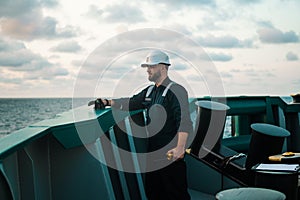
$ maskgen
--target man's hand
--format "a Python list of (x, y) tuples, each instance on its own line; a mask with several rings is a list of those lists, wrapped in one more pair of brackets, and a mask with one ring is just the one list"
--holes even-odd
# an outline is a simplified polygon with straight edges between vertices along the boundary
[(167, 152), (167, 156), (168, 160), (171, 160), (176, 161), (174, 160), (182, 159), (184, 157), (185, 149), (184, 147), (178, 146), (172, 149)]
[(168, 160), (172, 160), (174, 161), (183, 158), (185, 153), (185, 148), (188, 135), (188, 133), (186, 132), (178, 132), (178, 140), (177, 145), (176, 147), (172, 149), (167, 152), (167, 156)]
[(93, 105), (94, 105), (94, 109), (96, 110), (103, 109), (106, 107), (104, 106), (109, 106), (109, 101), (106, 99), (97, 98), (96, 100), (92, 101), (91, 100), (88, 104), (88, 106)]

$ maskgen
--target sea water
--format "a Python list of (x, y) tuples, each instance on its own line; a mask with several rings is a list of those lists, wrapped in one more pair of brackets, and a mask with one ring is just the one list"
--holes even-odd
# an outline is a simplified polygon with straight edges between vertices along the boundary
[(0, 98), (0, 138), (15, 131), (23, 128), (37, 122), (41, 121), (45, 119), (49, 119), (53, 118), (58, 114), (72, 109), (73, 101), (74, 101), (77, 107), (81, 105), (87, 104), (88, 100), (84, 98), (72, 99), (73, 98)]

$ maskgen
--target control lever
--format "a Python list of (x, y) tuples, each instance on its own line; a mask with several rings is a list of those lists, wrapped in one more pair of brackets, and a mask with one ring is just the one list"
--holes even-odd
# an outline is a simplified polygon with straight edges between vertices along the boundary
[(238, 159), (242, 157), (246, 157), (246, 154), (242, 153), (238, 153), (238, 154), (228, 157), (226, 157), (223, 161), (222, 166), (221, 164), (222, 168), (226, 168), (229, 163), (234, 160)]

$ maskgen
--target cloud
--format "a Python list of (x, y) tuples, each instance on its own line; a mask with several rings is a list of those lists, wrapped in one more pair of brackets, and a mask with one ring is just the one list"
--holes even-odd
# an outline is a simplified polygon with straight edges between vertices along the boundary
[(234, 76), (229, 72), (221, 71), (223, 72), (220, 72), (221, 77), (224, 78), (231, 78)]
[(0, 1), (0, 18), (3, 17), (11, 17), (13, 18), (17, 16), (21, 16), (26, 15), (34, 10), (41, 9), (44, 7), (49, 8), (57, 7), (58, 3), (56, 0), (19, 0), (17, 1)]
[(86, 16), (92, 18), (97, 18), (95, 19), (100, 18), (101, 18), (102, 15), (104, 11), (96, 6), (97, 5), (90, 5), (89, 8), (88, 12), (85, 14)]
[(155, 0), (151, 0), (150, 3), (157, 4), (161, 4), (165, 5), (166, 8), (171, 9), (169, 8), (176, 9), (179, 7), (182, 8), (182, 6), (189, 6), (193, 7), (197, 6), (202, 7), (216, 7), (216, 3), (215, 0), (169, 0), (165, 1)]
[[(31, 63), (33, 61), (45, 61), (43, 62), (47, 61), (43, 59), (38, 55), (33, 53), (25, 47), (25, 46), (22, 42), (7, 41), (0, 39), (0, 66), (8, 67), (12, 67), (16, 70), (28, 70), (28, 68), (23, 66)], [(32, 66), (34, 68), (38, 66)]]
[(235, 0), (235, 2), (241, 5), (245, 5), (252, 4), (260, 3), (262, 1), (260, 0)]
[(11, 67), (15, 67), (15, 70), (18, 70), (18, 66), (20, 70), (28, 70), (28, 68), (25, 69), (23, 66), (30, 63), (34, 60), (36, 61), (41, 59), (40, 58), (39, 56), (34, 54), (26, 49), (21, 49), (16, 51), (10, 52), (1, 52), (0, 55), (0, 65), (3, 66)]
[(275, 77), (274, 72), (273, 74), (270, 70), (264, 69), (249, 68), (241, 69), (236, 68), (231, 70), (230, 69), (230, 73), (240, 74), (241, 75), (245, 75), (247, 77), (257, 78), (262, 77), (260, 78), (267, 77)]
[(232, 55), (228, 54), (220, 53), (209, 53), (210, 58), (214, 61), (218, 61), (225, 62), (231, 61), (233, 59)]
[(299, 42), (299, 37), (294, 31), (282, 32), (281, 30), (271, 27), (266, 27), (258, 30), (257, 31), (260, 41), (264, 43), (295, 43)]
[(257, 21), (257, 25), (263, 28), (269, 28), (273, 29), (274, 27), (275, 26), (271, 23), (273, 22), (261, 20), (259, 21)]
[(205, 17), (202, 21), (201, 19), (201, 23), (196, 27), (200, 30), (206, 31), (204, 30), (217, 30), (221, 29), (221, 27), (217, 25), (217, 23), (218, 19), (211, 16), (207, 17)]
[(23, 82), (21, 78), (17, 77), (19, 78), (15, 77), (11, 77), (8, 75), (0, 68), (0, 83), (10, 84), (14, 85), (21, 84)]
[(26, 0), (22, 1), (0, 1), (0, 18), (3, 17), (12, 17), (21, 16), (39, 7), (39, 5), (38, 1), (32, 0)]
[(107, 22), (118, 23), (124, 22), (125, 23), (135, 23), (144, 22), (145, 20), (144, 14), (140, 8), (131, 5), (125, 4), (119, 4), (115, 5), (111, 5), (107, 6), (102, 9), (98, 8), (95, 4), (90, 6), (88, 11), (86, 14), (86, 16), (93, 18), (93, 19)]
[(0, 27), (3, 34), (13, 38), (25, 40), (32, 40), (38, 38), (50, 39), (72, 37), (77, 35), (77, 29), (71, 26), (67, 26), (60, 28), (56, 19), (51, 17), (45, 17), (43, 14), (43, 7), (52, 7), (57, 5), (57, 2), (53, 0), (40, 1), (30, 0), (23, 1), (0, 1)]
[(73, 53), (78, 52), (82, 49), (80, 45), (75, 41), (68, 41), (64, 42), (50, 49), (52, 51), (62, 52)]
[(68, 75), (69, 73), (67, 69), (51, 65), (53, 66), (45, 67), (39, 70), (31, 71), (29, 73), (25, 73), (23, 76), (23, 78), (25, 81), (28, 80), (52, 80), (58, 77), (64, 77)]
[(0, 1), (0, 18), (3, 17), (13, 18), (22, 16), (26, 15), (34, 10), (39, 10), (43, 8), (53, 8), (57, 6), (58, 6), (58, 1), (54, 0), (19, 0), (17, 1)]
[[(141, 30), (132, 31), (121, 34), (117, 37), (112, 38), (104, 43), (91, 54), (85, 62), (73, 62), (73, 64), (81, 64), (86, 67), (81, 68), (82, 77), (87, 78), (87, 76), (90, 81), (94, 75), (94, 79), (96, 79), (98, 74), (106, 68), (112, 61), (114, 66), (121, 66), (128, 65), (130, 70), (133, 66), (138, 66), (145, 58), (149, 51), (155, 48), (164, 49), (169, 52), (172, 63), (178, 56), (182, 56), (190, 62), (198, 61), (196, 62), (201, 62), (210, 60), (204, 52), (200, 51), (201, 47), (192, 41), (194, 40), (189, 40), (185, 35), (175, 32), (163, 29), (139, 29)], [(183, 71), (188, 68), (180, 63), (179, 63), (171, 67), (174, 69)], [(116, 70), (113, 72), (118, 72), (121, 70)]]
[(205, 37), (199, 37), (198, 39), (199, 43), (205, 47), (225, 48), (239, 48), (252, 47), (252, 41), (250, 40), (240, 40), (237, 38), (233, 36), (228, 35), (222, 36), (217, 37), (213, 35), (209, 35)]
[(2, 20), (0, 24), (2, 29), (2, 33), (9, 36), (17, 39), (30, 40), (41, 38), (47, 39), (62, 38), (68, 38), (73, 37), (77, 35), (77, 31), (74, 27), (68, 26), (61, 28), (58, 27), (58, 22), (54, 18), (48, 17), (44, 17), (39, 13), (33, 13), (21, 19), (17, 18), (6, 18)]
[(11, 51), (15, 50), (24, 49), (25, 47), (26, 46), (22, 43), (17, 41), (6, 41), (1, 38), (0, 39), (0, 52)]
[(286, 55), (286, 59), (289, 61), (297, 61), (298, 59), (298, 58), (297, 54), (296, 54), (292, 52), (288, 52)]
[(54, 0), (41, 0), (43, 1), (39, 1), (41, 5), (41, 6), (51, 8), (53, 8), (59, 5), (58, 1)]
[(174, 66), (171, 66), (173, 70), (179, 71), (183, 71), (187, 69), (188, 68), (187, 65), (183, 64), (178, 64)]
[(5, 69), (11, 73), (16, 74), (21, 74), (25, 78), (30, 78), (30, 79), (34, 76), (39, 79), (48, 79), (46, 80), (52, 79), (58, 76), (65, 76), (70, 73), (65, 69), (63, 67), (57, 66), (57, 64), (50, 63), (47, 59), (38, 54), (34, 53), (30, 50), (26, 48), (26, 46), (22, 43), (9, 40), (4, 40), (0, 38), (0, 53), (0, 63), (1, 69)]
[(171, 24), (169, 24), (164, 27), (166, 28), (174, 31), (178, 31), (178, 32), (189, 36), (192, 35), (192, 31), (190, 30), (189, 29), (185, 24), (173, 23)]

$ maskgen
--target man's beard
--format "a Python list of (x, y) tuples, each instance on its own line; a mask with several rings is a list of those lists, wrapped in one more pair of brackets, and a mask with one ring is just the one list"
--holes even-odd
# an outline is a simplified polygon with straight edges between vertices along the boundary
[(149, 81), (156, 82), (161, 76), (161, 74), (159, 70), (158, 72), (154, 73), (150, 76), (148, 78)]

